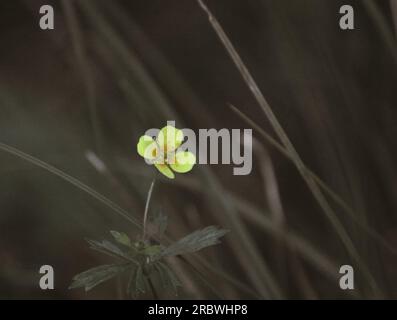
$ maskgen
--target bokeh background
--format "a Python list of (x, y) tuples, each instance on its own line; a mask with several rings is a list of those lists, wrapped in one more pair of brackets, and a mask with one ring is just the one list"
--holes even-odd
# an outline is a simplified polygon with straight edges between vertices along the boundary
[[(163, 299), (254, 299), (397, 298), (397, 165), (396, 135), (397, 131), (397, 50), (396, 41), (397, 1), (379, 0), (207, 0), (208, 4), (240, 54), (306, 165), (322, 179), (348, 206), (348, 210), (326, 195), (341, 228), (333, 228), (294, 165), (254, 129), (254, 168), (249, 176), (233, 176), (232, 165), (199, 165), (190, 173), (172, 181), (162, 178), (156, 183), (151, 206), (152, 210), (163, 210), (169, 217), (168, 237), (177, 239), (197, 229), (214, 224), (231, 230), (221, 244), (186, 257), (197, 271), (176, 260), (170, 262), (184, 284), (177, 298), (165, 290), (158, 294)], [(178, 128), (251, 128), (249, 124), (229, 108), (232, 103), (272, 136), (276, 137), (270, 124), (195, 0), (15, 0), (0, 2), (0, 140), (58, 168), (99, 192), (141, 221), (147, 192), (155, 171), (136, 154), (136, 141), (149, 128), (161, 128), (170, 120), (176, 120)], [(109, 230), (125, 231), (135, 240), (140, 232), (119, 215), (77, 187), (34, 165), (1, 149), (0, 161), (0, 297), (6, 299), (123, 299), (124, 278), (108, 281), (89, 292), (67, 289), (76, 273), (112, 260), (89, 249), (85, 239), (109, 239)], [(48, 3), (55, 8), (55, 30), (45, 32), (39, 28), (39, 7)], [(339, 27), (339, 7), (348, 3), (355, 8), (355, 31), (342, 31)], [(41, 291), (38, 285), (40, 265), (51, 264), (55, 270), (55, 290)], [(351, 264), (355, 272), (355, 290), (342, 291), (339, 287), (339, 266)], [(341, 229), (350, 237), (360, 259), (353, 258), (340, 239)], [(106, 172), (99, 172), (87, 158), (87, 152), (95, 153), (106, 165)]]

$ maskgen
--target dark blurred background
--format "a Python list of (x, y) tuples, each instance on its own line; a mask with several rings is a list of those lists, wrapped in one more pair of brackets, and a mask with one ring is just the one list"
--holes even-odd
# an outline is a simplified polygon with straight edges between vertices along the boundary
[[(327, 196), (334, 212), (352, 241), (360, 257), (359, 262), (351, 257), (340, 238), (340, 230), (333, 228), (293, 164), (254, 130), (254, 168), (249, 176), (233, 176), (231, 165), (199, 165), (188, 175), (178, 176), (176, 180), (159, 179), (153, 195), (152, 209), (161, 208), (169, 217), (168, 237), (176, 239), (196, 229), (215, 224), (231, 230), (222, 243), (188, 258), (217, 290), (212, 290), (187, 266), (172, 262), (184, 284), (178, 298), (287, 298), (310, 299), (339, 298), (397, 298), (397, 231), (396, 227), (397, 191), (396, 106), (397, 54), (396, 37), (397, 1), (379, 0), (207, 0), (207, 4), (229, 36), (304, 161), (351, 209), (347, 210)], [(24, 0), (0, 1), (0, 142), (13, 146), (66, 172), (106, 196), (138, 219), (142, 219), (146, 194), (155, 171), (136, 154), (136, 141), (148, 128), (162, 128), (168, 120), (176, 120), (178, 128), (251, 128), (246, 122), (229, 108), (231, 102), (275, 138), (271, 125), (259, 107), (196, 0)], [(124, 298), (122, 291), (123, 279), (110, 281), (88, 292), (67, 289), (74, 274), (110, 260), (89, 249), (84, 239), (102, 239), (109, 236), (109, 230), (119, 230), (138, 238), (138, 231), (121, 217), (85, 193), (52, 174), (4, 151), (0, 151), (0, 297), (7, 299), (21, 298), (112, 299)], [(351, 264), (355, 271), (355, 291), (344, 291), (339, 288), (339, 265)], [(55, 270), (55, 290), (43, 291), (38, 287), (40, 265), (51, 264)], [(349, 3), (355, 10), (355, 30), (343, 31), (339, 28), (339, 7)], [(44, 31), (39, 28), (39, 9), (46, 3), (55, 8), (55, 30)], [(87, 159), (87, 152), (94, 152), (107, 166), (107, 172), (99, 172)], [(175, 298), (168, 292), (160, 292), (161, 298)]]

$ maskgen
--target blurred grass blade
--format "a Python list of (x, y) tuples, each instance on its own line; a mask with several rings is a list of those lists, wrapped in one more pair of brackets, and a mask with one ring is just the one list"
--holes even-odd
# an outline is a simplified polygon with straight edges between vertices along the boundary
[(90, 67), (91, 65), (86, 53), (83, 36), (80, 27), (73, 1), (66, 0), (62, 0), (61, 4), (65, 13), (66, 20), (72, 40), (74, 52), (77, 59), (78, 68), (82, 76), (82, 81), (85, 87), (87, 99), (87, 104), (89, 109), (90, 119), (92, 129), (97, 153), (101, 155), (103, 154), (103, 150), (101, 129), (97, 107), (96, 102), (96, 90), (91, 68)]
[(360, 256), (352, 240), (341, 222), (324, 196), (314, 179), (309, 175), (303, 162), (295, 148), (281, 125), (250, 72), (247, 68), (228, 37), (219, 23), (202, 0), (198, 0), (200, 7), (207, 13), (210, 22), (214, 30), (232, 59), (247, 85), (264, 113), (267, 117), (278, 137), (290, 155), (296, 167), (312, 193), (317, 202), (336, 231), (350, 256), (361, 269), (375, 295), (382, 295), (373, 277), (367, 267), (365, 263)]
[[(397, 250), (390, 244), (375, 230), (369, 227), (361, 221), (357, 219), (357, 215), (353, 209), (343, 200), (341, 196), (331, 189), (321, 178), (308, 168), (306, 166), (307, 173), (312, 176), (312, 177), (328, 196), (346, 212), (358, 226), (360, 226), (365, 232), (386, 249), (397, 256)], [(284, 147), (269, 134), (264, 130), (244, 113), (233, 105), (230, 105), (231, 109), (240, 117), (259, 133), (274, 147), (282, 154), (289, 159), (292, 160), (290, 155)]]
[(140, 223), (126, 211), (113, 202), (109, 199), (93, 189), (72, 176), (53, 166), (20, 150), (16, 148), (0, 142), (0, 150), (8, 153), (18, 157), (31, 163), (59, 177), (83, 191), (87, 193), (94, 198), (104, 204), (130, 222), (139, 229), (143, 229)]

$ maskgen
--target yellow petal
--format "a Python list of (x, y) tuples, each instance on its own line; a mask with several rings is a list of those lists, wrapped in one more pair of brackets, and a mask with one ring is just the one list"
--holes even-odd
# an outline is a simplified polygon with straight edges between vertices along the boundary
[(175, 177), (174, 173), (172, 171), (168, 166), (169, 165), (163, 164), (154, 164), (155, 166), (162, 174), (171, 179), (174, 179)]
[(138, 153), (139, 154), (143, 157), (148, 160), (151, 160), (151, 162), (164, 163), (164, 157), (157, 143), (151, 137), (147, 136), (142, 136), (139, 141), (137, 145), (137, 149)]
[(152, 137), (145, 135), (143, 136), (141, 136), (138, 142), (137, 147), (137, 151), (140, 156), (145, 157), (145, 152), (146, 150), (154, 141)]
[(169, 165), (176, 172), (181, 173), (185, 173), (191, 171), (196, 162), (196, 158), (194, 154), (190, 152), (177, 152), (175, 158), (175, 163)]
[(184, 139), (184, 135), (181, 129), (176, 129), (176, 128), (168, 125), (161, 129), (161, 130), (158, 135), (157, 140), (158, 143), (160, 147), (164, 152), (165, 153), (171, 152), (177, 149), (182, 143)]

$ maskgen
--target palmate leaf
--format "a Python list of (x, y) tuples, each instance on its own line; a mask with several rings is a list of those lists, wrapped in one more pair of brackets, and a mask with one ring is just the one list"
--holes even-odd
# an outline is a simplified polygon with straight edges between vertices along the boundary
[(141, 293), (145, 293), (147, 290), (147, 281), (146, 277), (143, 272), (143, 268), (140, 264), (139, 266), (131, 270), (129, 279), (127, 287), (127, 294), (130, 296), (137, 296)]
[(88, 239), (86, 240), (90, 246), (91, 249), (96, 250), (102, 252), (104, 251), (109, 253), (112, 255), (123, 257), (123, 251), (115, 245), (109, 241), (105, 240), (101, 241), (91, 240)]
[(127, 260), (133, 262), (137, 263), (132, 257), (122, 250), (115, 244), (107, 240), (104, 240), (100, 242), (99, 241), (91, 240), (86, 240), (89, 244), (91, 249), (104, 253), (113, 257), (122, 258)]
[(176, 275), (172, 270), (170, 267), (169, 267), (164, 263), (160, 261), (156, 261), (153, 266), (160, 276), (161, 282), (164, 288), (171, 286), (175, 294), (177, 294), (177, 290), (179, 286), (183, 286), (182, 285), (180, 281)]
[(84, 287), (86, 292), (100, 284), (114, 277), (118, 274), (123, 272), (130, 266), (126, 264), (119, 265), (121, 264), (110, 264), (108, 265), (103, 265), (92, 268), (77, 275), (73, 278), (73, 282), (70, 286), (69, 289), (79, 288)]
[(134, 285), (134, 280), (136, 269), (131, 269), (130, 273), (129, 274), (129, 278), (126, 291), (127, 294), (130, 298), (132, 295), (132, 288), (133, 290), (135, 283)]
[(173, 256), (196, 252), (206, 247), (218, 244), (220, 243), (219, 239), (225, 235), (229, 231), (224, 229), (220, 229), (214, 226), (210, 226), (200, 230), (198, 230), (190, 234), (179, 240), (175, 243), (164, 249), (162, 253), (159, 257), (169, 256)]
[[(195, 252), (207, 247), (220, 243), (220, 239), (229, 231), (213, 226), (208, 227), (194, 232), (184, 237), (167, 248), (160, 244), (151, 244), (150, 241), (131, 243), (130, 238), (126, 234), (115, 231), (110, 231), (116, 242), (105, 240), (99, 241), (87, 240), (91, 249), (98, 251), (117, 258), (127, 260), (123, 263), (103, 265), (90, 269), (77, 275), (73, 278), (73, 282), (69, 288), (79, 288), (84, 287), (87, 292), (101, 283), (112, 278), (128, 269), (131, 270), (127, 287), (127, 292), (129, 296), (135, 296), (153, 290), (152, 277), (158, 275), (164, 288), (170, 286), (177, 295), (177, 290), (181, 283), (177, 276), (171, 268), (162, 259), (167, 257), (181, 255)], [(160, 233), (164, 231), (164, 217), (158, 222)]]
[(145, 293), (147, 289), (147, 282), (145, 276), (143, 272), (143, 269), (140, 265), (136, 270), (134, 279), (135, 285), (135, 290), (139, 293)]

